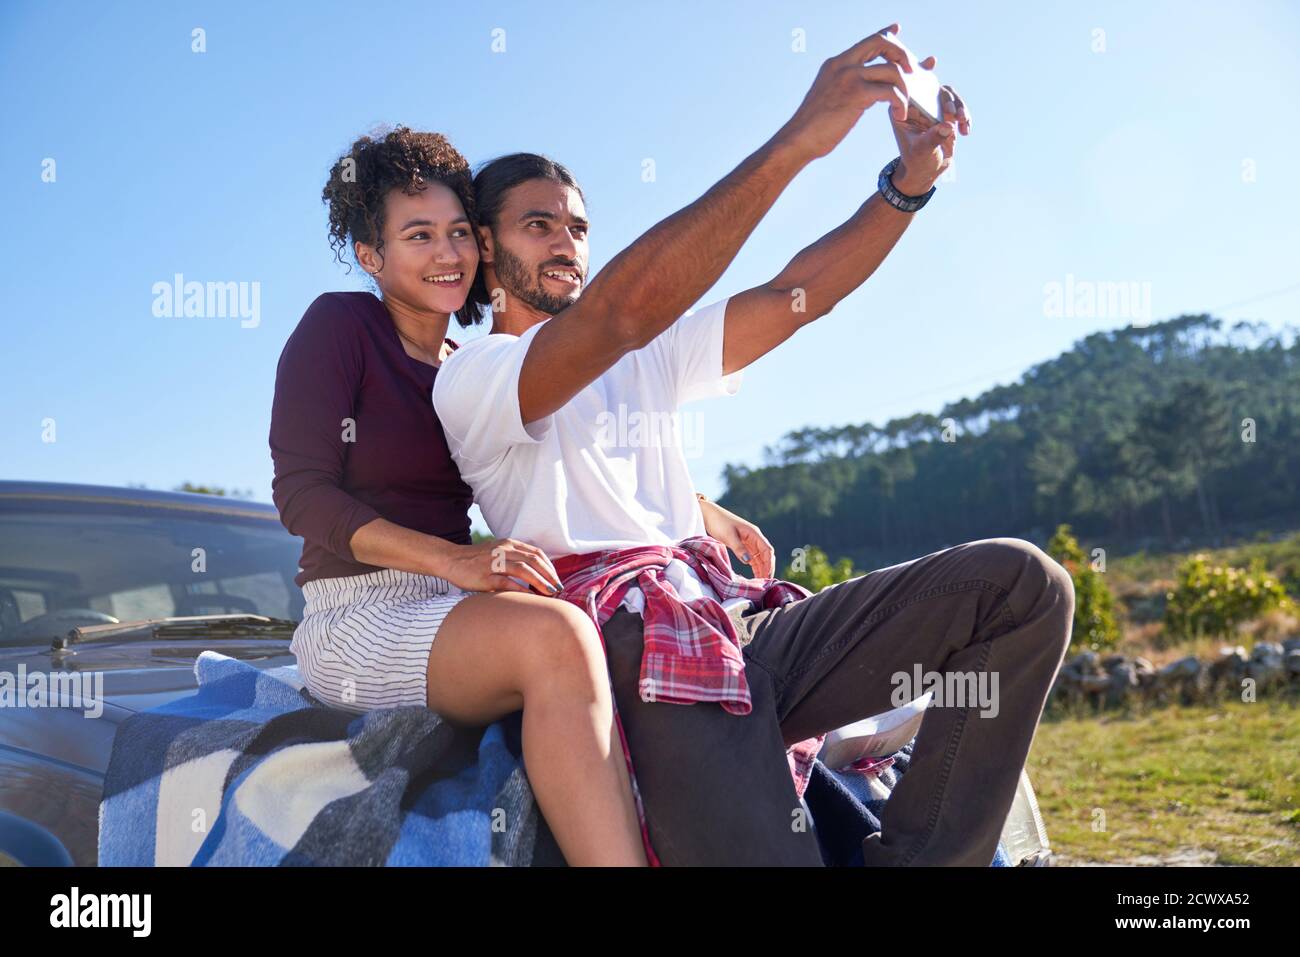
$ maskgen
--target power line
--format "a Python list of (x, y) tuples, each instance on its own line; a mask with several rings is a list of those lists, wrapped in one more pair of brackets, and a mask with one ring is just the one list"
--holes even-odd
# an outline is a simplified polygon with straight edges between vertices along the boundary
[(1289, 286), (1285, 287), (1248, 299), (1217, 307), (1206, 312), (1211, 314), (1232, 309), (1262, 301), (1290, 292), (1300, 290), (1300, 283), (1296, 283)]

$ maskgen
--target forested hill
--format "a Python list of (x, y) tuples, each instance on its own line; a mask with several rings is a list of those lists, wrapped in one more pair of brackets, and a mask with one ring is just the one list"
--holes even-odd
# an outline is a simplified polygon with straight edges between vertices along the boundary
[(1069, 522), (1081, 539), (1118, 550), (1214, 542), (1228, 532), (1300, 526), (1300, 339), (1290, 327), (1280, 336), (1257, 324), (1239, 323), (1226, 330), (1220, 319), (1199, 315), (1090, 335), (1059, 357), (1032, 367), (1017, 383), (949, 404), (938, 415), (920, 414), (884, 423), (795, 431), (767, 450), (762, 468), (726, 467), (723, 505), (760, 524), (784, 562), (794, 547), (816, 544), (833, 557), (850, 556), (860, 568), (877, 567), (970, 539), (1013, 535), (1044, 544), (1059, 523)]

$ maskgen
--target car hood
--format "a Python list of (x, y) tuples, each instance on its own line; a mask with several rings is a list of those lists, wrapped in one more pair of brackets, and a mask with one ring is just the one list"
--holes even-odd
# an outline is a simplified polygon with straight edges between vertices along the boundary
[(91, 643), (57, 651), (47, 647), (0, 648), (0, 673), (51, 674), (69, 672), (101, 674), (103, 684), (96, 695), (103, 709), (80, 702), (76, 707), (4, 707), (0, 722), (0, 751), (22, 752), (102, 774), (106, 768), (116, 727), (132, 714), (193, 693), (198, 688), (193, 666), (198, 655), (207, 649), (248, 662), (261, 670), (297, 665), (287, 639), (223, 638), (208, 640), (136, 640), (118, 643)]
[(28, 675), (37, 672), (48, 674), (63, 672), (103, 673), (102, 697), (105, 704), (131, 712), (148, 709), (196, 690), (195, 660), (202, 651), (209, 650), (246, 661), (262, 670), (297, 664), (286, 639), (249, 638), (215, 638), (207, 640), (189, 638), (183, 641), (167, 639), (88, 643), (58, 650), (46, 647), (0, 648), (0, 672), (17, 673), (21, 664)]

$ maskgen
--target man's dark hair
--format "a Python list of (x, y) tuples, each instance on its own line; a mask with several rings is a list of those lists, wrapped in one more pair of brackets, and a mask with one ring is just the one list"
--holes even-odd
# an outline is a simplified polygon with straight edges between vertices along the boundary
[[(518, 152), (495, 158), (481, 165), (474, 176), (473, 183), (478, 220), (481, 224), (495, 229), (506, 194), (520, 184), (536, 179), (548, 180), (574, 189), (585, 204), (585, 197), (573, 174), (564, 166), (545, 156), (533, 153)], [(491, 313), (491, 298), (486, 286), (483, 269), (480, 265), (470, 290), (468, 303), (480, 307), (483, 312)]]

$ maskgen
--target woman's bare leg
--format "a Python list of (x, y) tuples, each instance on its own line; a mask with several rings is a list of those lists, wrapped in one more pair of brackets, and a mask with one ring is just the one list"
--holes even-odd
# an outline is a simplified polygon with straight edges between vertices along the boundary
[(427, 673), (428, 706), (453, 722), (481, 726), (522, 708), (524, 763), (537, 800), (568, 864), (575, 866), (647, 865), (626, 765), (614, 722), (607, 667), (596, 628), (578, 608), (562, 600), (515, 592), (476, 593), (458, 603), (443, 621), (430, 651)]

